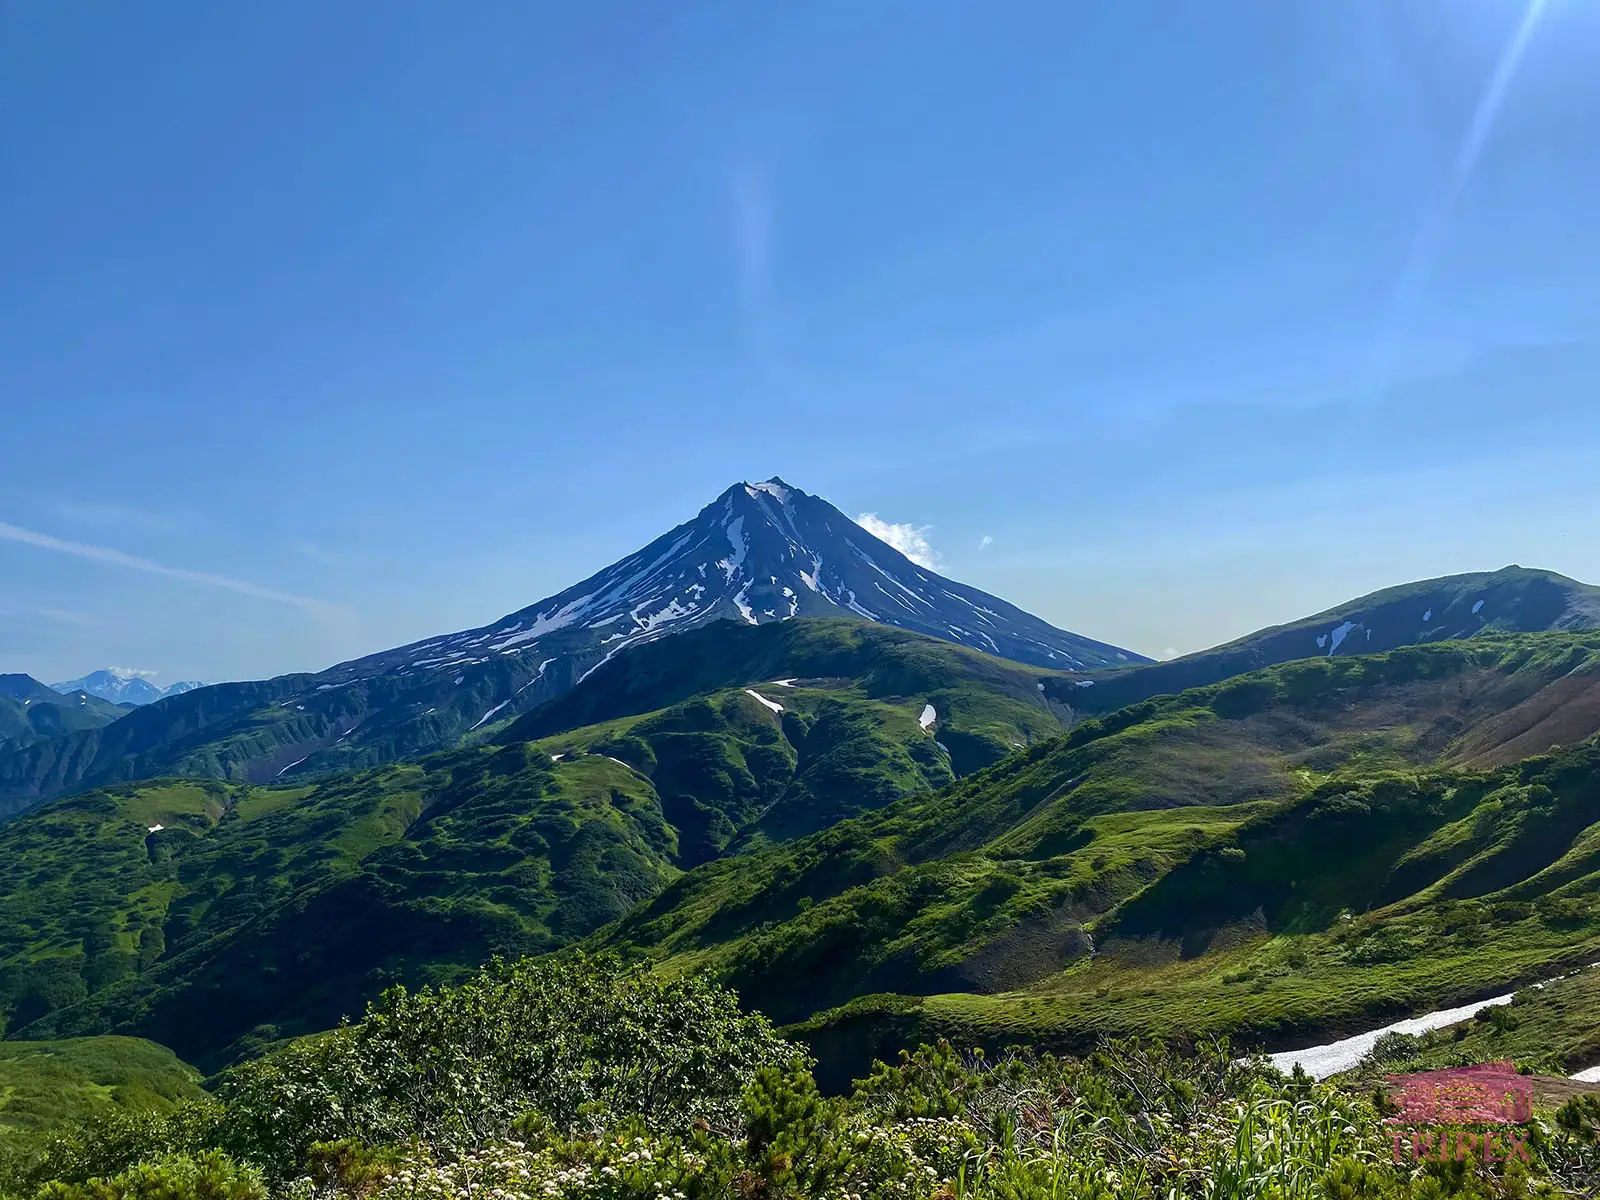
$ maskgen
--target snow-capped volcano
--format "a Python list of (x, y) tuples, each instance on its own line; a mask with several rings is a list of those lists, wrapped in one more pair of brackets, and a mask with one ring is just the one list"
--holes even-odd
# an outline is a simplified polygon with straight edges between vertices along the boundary
[(1029, 664), (1069, 670), (1144, 662), (1142, 656), (1059, 629), (995, 597), (921, 567), (822, 500), (776, 479), (733, 485), (697, 515), (635, 553), (566, 590), (482, 628), (427, 641), (343, 665), (327, 674), (359, 679), (378, 671), (448, 670), (515, 653), (538, 653), (540, 681), (561, 690), (627, 648), (720, 618), (756, 624), (807, 616), (856, 616), (917, 631)]
[[(208, 687), (192, 698), (166, 692), (146, 719), (135, 713), (116, 724), (126, 735), (249, 718), (252, 738), (229, 743), (230, 777), (268, 782), (387, 762), (458, 744), (464, 736), (486, 733), (570, 689), (600, 665), (644, 643), (719, 620), (755, 624), (818, 616), (848, 616), (894, 625), (1044, 668), (1082, 669), (1144, 662), (1140, 656), (1059, 629), (1003, 601), (917, 565), (827, 503), (775, 479), (731, 486), (694, 517), (639, 550), (566, 590), (477, 629), (444, 635), (340, 664), (320, 673)], [(124, 704), (142, 680), (126, 671), (105, 689)], [(88, 775), (74, 764), (49, 785), (59, 792)], [(90, 688), (92, 676), (65, 686)]]

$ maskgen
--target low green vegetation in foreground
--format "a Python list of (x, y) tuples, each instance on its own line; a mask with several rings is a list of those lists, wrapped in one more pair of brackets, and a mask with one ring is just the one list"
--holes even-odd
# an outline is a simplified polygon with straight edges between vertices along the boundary
[(667, 979), (609, 960), (575, 957), (491, 968), (458, 989), (384, 995), (358, 1024), (292, 1045), (228, 1074), (215, 1097), (164, 1113), (109, 1113), (12, 1146), (0, 1192), (37, 1200), (410, 1200), (478, 1196), (501, 1200), (642, 1200), (663, 1196), (697, 1200), (1439, 1200), (1505, 1200), (1590, 1194), (1600, 1175), (1600, 1097), (1537, 1113), (1525, 1130), (1527, 1159), (1397, 1163), (1392, 1136), (1370, 1098), (1234, 1056), (1223, 1042), (1182, 1049), (1153, 1042), (1107, 1042), (1079, 1060), (1042, 1054), (960, 1055), (943, 1042), (879, 1065), (839, 1096), (820, 1093), (803, 1052), (701, 975)]
[(136, 1038), (104, 1036), (56, 1041), (0, 1042), (0, 1140), (94, 1116), (111, 1108), (130, 1110), (162, 1110), (203, 1097), (199, 1074), (164, 1046)]

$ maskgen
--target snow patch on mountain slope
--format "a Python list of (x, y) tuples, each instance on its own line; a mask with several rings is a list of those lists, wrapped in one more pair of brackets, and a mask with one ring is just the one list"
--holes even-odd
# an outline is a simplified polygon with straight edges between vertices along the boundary
[(781, 713), (785, 711), (783, 705), (769, 699), (752, 689), (746, 688), (745, 693), (753, 698), (770, 710), (775, 713)]

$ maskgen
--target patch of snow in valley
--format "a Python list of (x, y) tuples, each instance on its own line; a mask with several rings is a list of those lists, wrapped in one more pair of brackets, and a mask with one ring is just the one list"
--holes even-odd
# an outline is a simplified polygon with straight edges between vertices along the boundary
[(788, 678), (771, 681), (769, 686), (794, 687), (796, 682), (796, 678)]
[(1484, 600), (1480, 599), (1473, 604), (1471, 611), (1472, 614), (1478, 614), (1485, 604)]
[(282, 768), (276, 773), (275, 777), (279, 777), (288, 771), (306, 761), (311, 756), (307, 755), (298, 760), (294, 761)]
[(507, 699), (489, 710), (470, 728), (475, 729), (481, 726), (491, 719), (494, 715), (511, 703), (511, 699)]
[(1574, 1081), (1588, 1083), (1600, 1083), (1600, 1065), (1578, 1072), (1570, 1077)]
[(1092, 680), (1079, 680), (1075, 682), (1075, 686), (1079, 688), (1087, 688), (1095, 686), (1096, 681)]
[(639, 608), (646, 607), (643, 605), (637, 606), (631, 615), (637, 626), (643, 630), (652, 629), (659, 625), (669, 623), (691, 615), (697, 606), (691, 602), (689, 607), (680, 606), (678, 599), (674, 597), (665, 608), (641, 618), (637, 614)]
[(565, 752), (553, 754), (549, 757), (551, 757), (552, 762), (560, 762), (565, 756)]
[(823, 561), (819, 554), (813, 558), (813, 571), (809, 575), (804, 572), (800, 572), (800, 579), (809, 589), (815, 592), (821, 592), (820, 577)]
[(1037, 683), (1037, 690), (1042, 693), (1045, 692), (1046, 688), (1045, 683), (1041, 681)]
[(150, 825), (147, 829), (148, 834), (158, 832), (164, 829), (164, 825), (160, 823)]
[(1396, 1022), (1369, 1032), (1322, 1045), (1269, 1055), (1271, 1062), (1280, 1070), (1290, 1073), (1297, 1062), (1314, 1078), (1321, 1079), (1356, 1066), (1371, 1050), (1381, 1036), (1390, 1032), (1418, 1034), (1457, 1023), (1471, 1018), (1484, 1009), (1510, 1004), (1513, 995), (1509, 993), (1476, 1003), (1442, 1010)]
[(733, 598), (733, 603), (748, 624), (755, 625), (759, 623), (746, 599), (750, 585), (746, 584)]
[(1327, 635), (1319, 635), (1316, 639), (1316, 643), (1319, 649), (1324, 648), (1327, 643)]
[(1347, 621), (1330, 631), (1331, 645), (1328, 652), (1329, 656), (1333, 655), (1355, 627), (1353, 622)]
[(919, 717), (919, 724), (924, 731), (928, 730), (933, 726), (937, 719), (937, 713), (935, 707), (930, 704), (925, 704)]
[(878, 616), (861, 605), (857, 600), (855, 592), (847, 589), (847, 598), (846, 607), (858, 614), (870, 620), (879, 620)]
[[(1489, 1008), (1509, 1005), (1514, 997), (1512, 992), (1482, 1001), (1429, 1013), (1399, 1021), (1365, 1033), (1322, 1045), (1268, 1055), (1271, 1062), (1282, 1071), (1289, 1072), (1297, 1062), (1314, 1078), (1322, 1079), (1358, 1065), (1382, 1035), (1391, 1032), (1419, 1034), (1462, 1022)], [(1560, 978), (1566, 978), (1575, 972), (1531, 985), (1539, 990)], [(1592, 970), (1600, 964), (1592, 964), (1587, 970)]]
[(728, 558), (718, 561), (717, 565), (725, 571), (726, 579), (729, 583), (739, 571), (748, 553), (749, 544), (743, 535), (744, 516), (738, 516), (726, 525), (726, 532), (733, 552)]
[(1422, 619), (1424, 624), (1428, 623), (1431, 619), (1433, 614), (1431, 608), (1428, 608), (1424, 613)]
[(769, 699), (752, 689), (746, 688), (745, 693), (753, 698), (770, 710), (775, 713), (781, 713), (785, 711), (783, 705)]

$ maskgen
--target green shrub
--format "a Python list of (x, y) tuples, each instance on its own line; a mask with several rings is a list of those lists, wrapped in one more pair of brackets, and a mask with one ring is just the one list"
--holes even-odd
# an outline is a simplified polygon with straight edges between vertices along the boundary
[(557, 960), (496, 962), (465, 985), (413, 993), (394, 988), (372, 1004), (362, 1022), (296, 1044), (236, 1071), (221, 1090), (230, 1114), (229, 1145), (279, 1178), (302, 1169), (312, 1144), (353, 1138), (368, 1143), (428, 1142), (471, 1146), (507, 1132), (518, 1118), (534, 1113), (560, 1133), (590, 1132), (631, 1114), (649, 1114), (657, 1131), (683, 1130), (698, 1121), (726, 1121), (737, 1111), (743, 1090), (761, 1067), (789, 1061), (796, 1052), (762, 1016), (742, 1013), (733, 994), (700, 977), (668, 979), (614, 959), (575, 955)]
[(81, 1183), (53, 1181), (41, 1186), (36, 1200), (266, 1200), (267, 1193), (259, 1173), (235, 1163), (219, 1151), (212, 1150), (193, 1157), (179, 1156), (140, 1164), (109, 1178), (96, 1177)]

